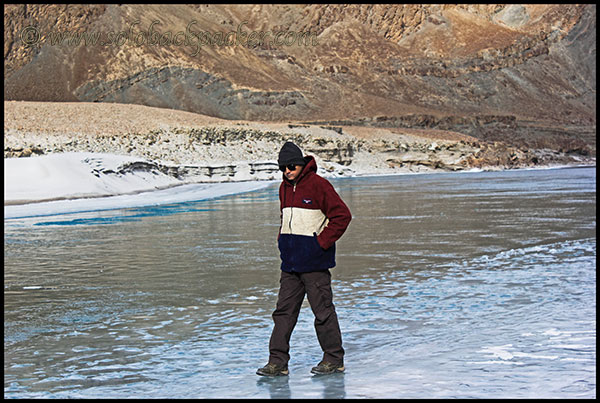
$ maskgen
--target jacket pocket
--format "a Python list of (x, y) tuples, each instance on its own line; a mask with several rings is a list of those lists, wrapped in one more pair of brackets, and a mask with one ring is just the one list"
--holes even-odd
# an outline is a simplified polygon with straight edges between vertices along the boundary
[(293, 236), (288, 234), (280, 234), (278, 241), (278, 246), (280, 253), (280, 257), (283, 263), (287, 265), (295, 263), (294, 255)]
[(298, 250), (297, 261), (302, 263), (313, 264), (320, 259), (324, 252), (318, 243), (316, 235), (311, 236), (298, 236)]
[(317, 238), (317, 234), (315, 233), (313, 233), (313, 238), (315, 246), (315, 254), (318, 255), (322, 255), (325, 251), (320, 245)]
[(333, 304), (333, 297), (330, 283), (325, 284), (321, 284), (317, 283), (316, 286), (319, 291), (319, 297), (320, 303), (326, 308), (330, 308)]

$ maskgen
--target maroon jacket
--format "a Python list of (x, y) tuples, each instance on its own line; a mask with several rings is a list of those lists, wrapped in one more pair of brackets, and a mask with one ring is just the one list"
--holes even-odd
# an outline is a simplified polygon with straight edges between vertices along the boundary
[(284, 176), (279, 191), (281, 218), (281, 224), (278, 241), (282, 263), (281, 269), (288, 272), (305, 272), (325, 270), (335, 266), (335, 243), (343, 234), (347, 228), (352, 218), (350, 211), (333, 187), (330, 182), (318, 175), (316, 162), (312, 156), (306, 156), (307, 163), (297, 181), (293, 184)]

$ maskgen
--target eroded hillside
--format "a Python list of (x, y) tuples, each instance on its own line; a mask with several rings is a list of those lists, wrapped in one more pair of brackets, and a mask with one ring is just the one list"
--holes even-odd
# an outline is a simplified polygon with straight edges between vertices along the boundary
[(595, 31), (596, 5), (588, 5), (134, 5), (5, 5), (5, 100), (111, 102), (128, 103), (188, 111), (225, 119), (355, 125), (397, 128), (454, 130), (487, 141), (502, 141), (508, 144), (595, 155)]

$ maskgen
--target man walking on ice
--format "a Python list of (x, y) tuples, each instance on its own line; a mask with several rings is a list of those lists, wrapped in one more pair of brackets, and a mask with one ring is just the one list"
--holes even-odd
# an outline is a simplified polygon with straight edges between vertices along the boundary
[(332, 301), (331, 276), (329, 269), (335, 267), (335, 242), (343, 235), (351, 220), (351, 213), (329, 181), (317, 175), (317, 165), (313, 156), (304, 157), (301, 150), (293, 142), (286, 142), (280, 150), (278, 163), (284, 177), (279, 189), (281, 224), (278, 239), (281, 261), (281, 271), (280, 286), (276, 308), (273, 314), (274, 326), (269, 344), (269, 360), (266, 366), (257, 370), (257, 375), (270, 376), (279, 376), (288, 375), (289, 345), (291, 335), (296, 324), (303, 300), (306, 293), (315, 318), (314, 324), (318, 340), (323, 351), (323, 360), (310, 371), (315, 374), (330, 374), (344, 371), (344, 352), (338, 318)]

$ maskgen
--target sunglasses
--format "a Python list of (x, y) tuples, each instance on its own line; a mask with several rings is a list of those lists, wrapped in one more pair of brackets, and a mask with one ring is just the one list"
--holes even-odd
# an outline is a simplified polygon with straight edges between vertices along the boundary
[(286, 170), (287, 169), (291, 171), (294, 171), (296, 169), (297, 165), (293, 164), (290, 164), (286, 165), (280, 165), (279, 168), (282, 172), (285, 172)]

